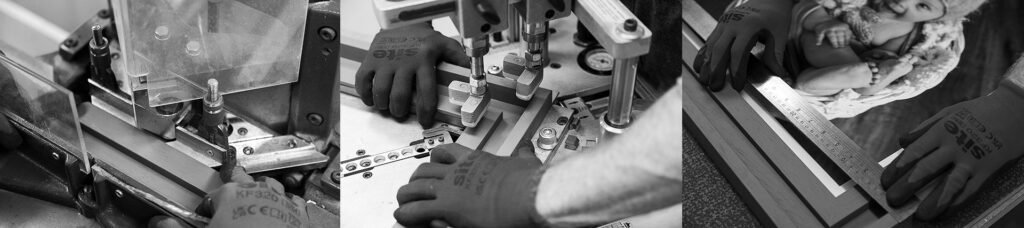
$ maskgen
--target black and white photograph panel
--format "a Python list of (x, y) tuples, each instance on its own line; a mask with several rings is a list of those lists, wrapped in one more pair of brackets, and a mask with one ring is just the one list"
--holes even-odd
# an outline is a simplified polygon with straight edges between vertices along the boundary
[(338, 178), (329, 167), (339, 150), (339, 1), (279, 0), (0, 0), (0, 227), (339, 227)]
[(413, 1), (369, 0), (342, 2), (340, 136), (340, 218), (343, 227), (683, 227), (682, 106), (682, 88), (678, 81), (682, 72), (682, 7), (678, 0), (421, 0)]
[(857, 227), (1015, 227), (1022, 224), (1020, 204), (1024, 190), (1024, 163), (1019, 163), (1024, 147), (1019, 138), (1024, 135), (1024, 62), (1023, 18), (1019, 14), (1024, 8), (1020, 1), (998, 0), (683, 0), (683, 82), (686, 137), (683, 148), (700, 148), (699, 153), (684, 149), (686, 179), (692, 173), (701, 176), (692, 180), (701, 186), (686, 185), (683, 199), (701, 202), (684, 208), (684, 224), (696, 226)]

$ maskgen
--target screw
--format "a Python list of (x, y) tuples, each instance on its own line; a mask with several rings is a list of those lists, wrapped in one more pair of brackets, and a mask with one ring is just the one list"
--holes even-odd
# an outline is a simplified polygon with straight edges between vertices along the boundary
[(357, 155), (360, 156), (365, 155), (366, 151), (362, 149), (358, 149), (356, 152)]
[(559, 125), (563, 125), (567, 124), (569, 119), (568, 118), (563, 116), (564, 117), (559, 117), (556, 121), (557, 124)]
[(237, 130), (237, 133), (241, 136), (245, 136), (248, 132), (247, 128), (241, 127)]
[(487, 73), (489, 74), (496, 75), (500, 75), (502, 68), (496, 65), (492, 65), (487, 69)]
[(97, 16), (103, 19), (111, 18), (110, 17), (111, 15), (109, 10), (105, 9), (101, 9), (97, 14)]
[(123, 197), (123, 192), (119, 189), (118, 189), (114, 191), (116, 197), (121, 198)]
[(350, 163), (348, 164), (347, 164), (345, 168), (349, 171), (353, 171), (357, 168), (355, 164)]
[(243, 148), (243, 153), (246, 155), (252, 155), (254, 153), (254, 149), (251, 147), (247, 146)]
[(211, 150), (206, 150), (206, 153), (210, 156), (214, 155), (213, 154), (213, 151)]
[(335, 183), (337, 184), (340, 183), (341, 173), (338, 171), (333, 171), (331, 175), (331, 180)]
[(372, 177), (374, 175), (370, 172), (364, 172), (362, 176), (367, 179)]
[(291, 139), (288, 144), (289, 148), (295, 148), (297, 146), (297, 142), (293, 139)]
[(93, 33), (93, 40), (94, 44), (98, 47), (102, 47), (107, 45), (107, 40), (103, 36), (103, 30), (101, 26), (99, 25), (95, 25), (91, 27), (91, 29)]
[(55, 152), (54, 151), (51, 155), (53, 159), (58, 160), (60, 160), (60, 156), (59, 153)]
[(329, 27), (323, 27), (319, 29), (319, 34), (321, 38), (325, 41), (330, 41), (334, 40), (336, 36), (336, 32), (333, 28)]
[(63, 42), (63, 43), (65, 46), (72, 47), (77, 45), (78, 43), (79, 42), (75, 39), (68, 39)]
[(154, 30), (155, 38), (158, 40), (167, 40), (169, 37), (169, 28), (165, 26), (159, 26)]
[(368, 159), (364, 159), (360, 161), (360, 166), (364, 167), (368, 167), (372, 164), (370, 160)]
[(636, 20), (634, 19), (626, 19), (623, 25), (625, 30), (629, 32), (634, 32), (637, 30), (638, 26), (638, 24)]
[(320, 126), (323, 122), (323, 118), (320, 114), (314, 113), (310, 113), (312, 114), (307, 115), (307, 119), (312, 125), (316, 126)]

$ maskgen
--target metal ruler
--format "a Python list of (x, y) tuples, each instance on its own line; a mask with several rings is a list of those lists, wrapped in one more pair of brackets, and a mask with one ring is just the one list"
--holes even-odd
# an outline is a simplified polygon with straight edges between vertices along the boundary
[(916, 207), (916, 201), (901, 208), (893, 208), (887, 204), (884, 191), (881, 186), (880, 179), (883, 169), (879, 164), (863, 154), (861, 148), (808, 103), (787, 84), (777, 77), (772, 77), (763, 83), (754, 85), (763, 98), (768, 101), (788, 120), (794, 125), (818, 147), (864, 191), (879, 205), (898, 221), (903, 221), (911, 215)]

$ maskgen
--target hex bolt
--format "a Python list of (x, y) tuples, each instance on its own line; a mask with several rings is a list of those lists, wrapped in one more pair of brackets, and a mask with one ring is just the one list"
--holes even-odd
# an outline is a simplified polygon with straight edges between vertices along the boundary
[(557, 132), (555, 129), (546, 127), (540, 130), (539, 136), (537, 140), (539, 148), (546, 150), (550, 150), (554, 148), (557, 143)]
[(489, 74), (494, 75), (500, 75), (501, 73), (502, 68), (500, 66), (494, 65), (490, 65), (492, 66), (489, 66), (486, 72)]
[(372, 172), (366, 172), (362, 174), (363, 177), (367, 179), (372, 177), (373, 176)]
[(123, 197), (123, 192), (119, 189), (118, 189), (114, 191), (116, 197), (121, 198)]
[(243, 153), (246, 155), (252, 155), (254, 153), (254, 149), (251, 147), (247, 146), (243, 148)]
[(329, 27), (321, 27), (318, 32), (321, 39), (325, 41), (330, 41), (334, 40), (336, 36), (336, 32), (333, 28)]
[(237, 132), (240, 136), (244, 136), (248, 133), (248, 129), (244, 127), (240, 127), (237, 131)]
[(335, 183), (337, 184), (340, 183), (341, 173), (338, 171), (333, 171), (331, 174), (331, 180)]
[(323, 122), (323, 118), (320, 114), (314, 113), (310, 113), (312, 114), (307, 115), (307, 119), (312, 125), (316, 126), (320, 126)]

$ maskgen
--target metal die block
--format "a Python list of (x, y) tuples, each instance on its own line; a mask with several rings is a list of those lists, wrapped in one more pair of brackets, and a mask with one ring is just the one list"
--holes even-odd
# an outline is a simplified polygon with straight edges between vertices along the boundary
[(490, 102), (491, 98), (489, 93), (484, 93), (479, 96), (469, 96), (463, 105), (460, 109), (462, 120), (462, 124), (467, 127), (475, 127), (480, 120), (483, 116), (487, 109), (486, 108)]
[(524, 101), (532, 99), (533, 96), (540, 84), (543, 79), (543, 69), (539, 68), (533, 68), (531, 69), (527, 69), (516, 81), (516, 97)]
[(449, 102), (456, 105), (463, 105), (467, 100), (470, 96), (470, 86), (468, 83), (460, 81), (453, 81), (448, 85), (449, 98)]

